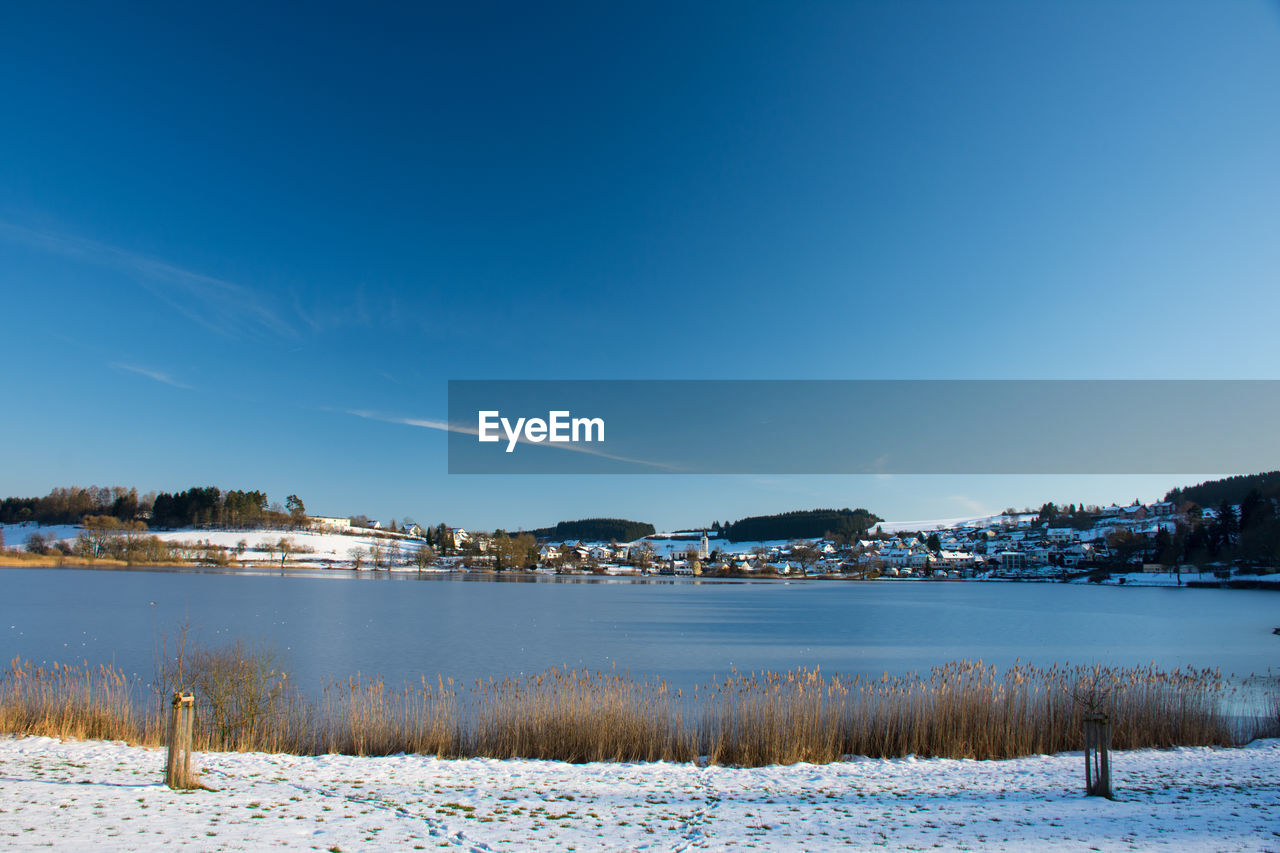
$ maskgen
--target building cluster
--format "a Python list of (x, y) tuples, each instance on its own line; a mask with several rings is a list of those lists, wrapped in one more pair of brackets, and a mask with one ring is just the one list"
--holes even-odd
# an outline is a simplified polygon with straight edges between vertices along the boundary
[[(1211, 519), (1214, 512), (1164, 502), (1089, 509), (1088, 513), (1049, 515), (1039, 512), (1010, 513), (926, 531), (886, 533), (879, 528), (859, 540), (828, 539), (737, 543), (720, 540), (715, 532), (693, 531), (654, 535), (634, 542), (542, 541), (537, 544), (536, 569), (547, 572), (682, 575), (838, 576), (862, 578), (917, 578), (940, 579), (1057, 577), (1111, 565), (1119, 558), (1111, 546), (1120, 532), (1140, 547), (1129, 549), (1134, 570), (1163, 571), (1165, 567), (1153, 564), (1156, 540), (1162, 530), (1172, 536), (1180, 526), (1193, 523), (1189, 510)], [(448, 527), (454, 545), (434, 558), (436, 569), (503, 568), (495, 536)], [(315, 517), (310, 519), (313, 529), (342, 533), (371, 532), (368, 528), (353, 528), (348, 519)], [(416, 525), (396, 531), (378, 531), (384, 535), (419, 540), (424, 532)]]
[[(920, 576), (966, 578), (981, 575), (993, 577), (1019, 577), (1052, 576), (1113, 560), (1108, 543), (1117, 532), (1127, 531), (1152, 544), (1162, 528), (1171, 535), (1186, 518), (1172, 502), (1161, 502), (1147, 505), (1111, 506), (1081, 517), (1083, 524), (1071, 519), (1044, 520), (1039, 513), (1005, 514), (994, 518), (931, 531), (922, 541), (920, 533), (861, 540), (847, 547), (840, 570), (894, 577)], [(1162, 569), (1140, 559), (1137, 568)]]
[[(876, 533), (849, 543), (826, 539), (791, 542), (725, 543), (706, 535), (622, 544), (572, 542), (542, 544), (540, 554), (543, 567), (629, 573), (641, 565), (645, 571), (660, 574), (842, 575), (869, 578), (1018, 578), (1057, 577), (1065, 572), (1084, 571), (1114, 559), (1108, 543), (1117, 532), (1126, 531), (1153, 545), (1161, 529), (1173, 535), (1179, 523), (1189, 523), (1185, 512), (1170, 502), (1105, 507), (1075, 517), (1046, 520), (1037, 512), (1011, 513), (934, 530), (892, 534)], [(1134, 569), (1163, 570), (1142, 557), (1140, 550)], [(648, 556), (637, 559), (637, 549), (648, 549)]]

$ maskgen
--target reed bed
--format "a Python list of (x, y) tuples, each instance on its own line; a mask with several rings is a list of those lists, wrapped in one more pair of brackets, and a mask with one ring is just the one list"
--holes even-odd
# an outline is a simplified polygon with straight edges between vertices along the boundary
[(555, 669), (529, 677), (477, 683), (472, 692), (470, 723), (461, 740), (462, 753), (497, 758), (535, 758), (571, 761), (687, 761), (696, 757), (695, 743), (677, 704), (682, 695), (672, 692), (664, 682), (634, 681), (621, 674)]
[(82, 739), (126, 740), (132, 742), (158, 742), (159, 732), (152, 719), (139, 709), (127, 678), (121, 672), (109, 667), (69, 666), (56, 663), (46, 669), (15, 657), (0, 681), (0, 732)]
[[(186, 654), (183, 677), (197, 692), (196, 749), (380, 755), (404, 752), (453, 757), (533, 758), (572, 761), (707, 761), (741, 766), (838, 761), (850, 755), (998, 759), (1081, 749), (1082, 715), (1101, 712), (1111, 717), (1115, 749), (1231, 744), (1279, 730), (1241, 732), (1224, 710), (1229, 689), (1216, 671), (1060, 666), (1040, 668), (1020, 663), (1002, 672), (981, 662), (957, 661), (924, 674), (848, 678), (806, 669), (785, 673), (734, 673), (686, 694), (660, 681), (633, 680), (624, 674), (555, 669), (536, 675), (478, 682), (467, 688), (441, 678), (393, 690), (380, 679), (358, 676), (326, 685), (317, 700), (304, 699), (259, 651), (238, 647)], [(0, 731), (63, 737), (116, 739), (148, 745), (161, 744), (171, 681), (161, 680), (162, 690), (128, 682), (120, 672), (104, 667), (38, 667), (16, 660), (0, 680)]]
[(325, 686), (312, 730), (314, 752), (362, 755), (385, 755), (403, 752), (449, 756), (459, 755), (460, 727), (458, 693), (452, 681), (438, 677), (433, 685), (423, 676), (419, 685), (398, 690), (388, 688), (380, 677), (368, 678), (358, 675), (343, 682), (334, 682)]
[(756, 676), (732, 675), (705, 696), (701, 750), (714, 762), (747, 765), (836, 761), (849, 754), (876, 757), (920, 756), (958, 758), (999, 759), (1080, 749), (1083, 714), (1090, 712), (1107, 713), (1113, 722), (1113, 746), (1118, 749), (1200, 745), (1228, 745), (1241, 740), (1222, 708), (1226, 687), (1217, 671), (1162, 670), (1154, 666), (1127, 668), (1053, 666), (1045, 670), (1020, 663), (1002, 673), (979, 662), (961, 661), (933, 669), (927, 677), (882, 675), (879, 679), (823, 677), (817, 669)]

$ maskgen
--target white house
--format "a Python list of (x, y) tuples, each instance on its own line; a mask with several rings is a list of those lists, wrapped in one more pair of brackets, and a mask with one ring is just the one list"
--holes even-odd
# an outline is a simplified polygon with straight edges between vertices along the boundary
[(885, 562), (888, 566), (898, 568), (908, 567), (910, 564), (910, 550), (906, 548), (889, 547), (882, 550), (879, 555)]
[(942, 550), (939, 555), (939, 563), (949, 569), (960, 571), (967, 574), (973, 570), (975, 563), (975, 558), (973, 554), (966, 551)]

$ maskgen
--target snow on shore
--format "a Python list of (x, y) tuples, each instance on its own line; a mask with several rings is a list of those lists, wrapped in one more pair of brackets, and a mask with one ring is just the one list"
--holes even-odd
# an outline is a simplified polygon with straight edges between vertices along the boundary
[[(253, 564), (279, 564), (279, 555), (272, 553), (281, 537), (289, 539), (297, 550), (290, 554), (288, 564), (295, 568), (336, 566), (351, 567), (355, 549), (365, 552), (364, 562), (368, 564), (367, 552), (372, 547), (386, 549), (394, 545), (399, 549), (401, 562), (406, 561), (422, 541), (401, 535), (384, 533), (346, 534), (301, 530), (258, 529), (252, 530), (218, 530), (180, 529), (147, 531), (146, 535), (153, 535), (167, 542), (204, 543), (233, 550), (242, 540), (247, 548), (240, 557), (233, 559), (236, 565), (246, 562)], [(73, 540), (81, 533), (81, 528), (71, 525), (46, 526), (26, 525), (3, 525), (6, 548), (23, 548), (33, 532), (38, 532), (50, 539)]]
[(992, 762), (900, 759), (742, 769), (671, 764), (569, 764), (542, 761), (446, 760), (406, 755), (381, 758), (311, 757), (259, 754), (200, 754), (196, 760), (211, 791), (175, 793), (160, 785), (163, 751), (114, 743), (0, 737), (0, 847), (114, 850), (256, 850), (282, 847), (319, 850), (460, 849), (473, 851), (714, 850), (942, 849), (947, 850), (1275, 850), (1280, 846), (1280, 740), (1260, 741), (1241, 749), (1186, 749), (1113, 753), (1116, 801), (1081, 796), (1083, 761), (1079, 753)]

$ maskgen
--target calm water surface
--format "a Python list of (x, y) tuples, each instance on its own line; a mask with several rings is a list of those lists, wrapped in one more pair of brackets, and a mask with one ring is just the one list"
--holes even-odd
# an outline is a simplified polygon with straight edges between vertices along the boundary
[(149, 681), (158, 642), (186, 619), (201, 640), (217, 643), (238, 638), (272, 645), (298, 684), (313, 691), (327, 679), (377, 673), (396, 685), (442, 674), (463, 681), (541, 671), (552, 666), (627, 670), (634, 676), (659, 676), (686, 688), (728, 671), (788, 670), (800, 666), (850, 674), (904, 673), (967, 657), (1002, 666), (1023, 662), (1218, 667), (1226, 674), (1280, 672), (1280, 596), (1273, 592), (1076, 586), (1049, 584), (909, 582), (749, 582), (551, 578), (519, 583), (490, 576), (355, 577), (345, 572), (318, 572), (286, 577), (191, 570), (135, 571), (0, 569), (0, 632), (6, 661), (18, 656), (38, 662), (109, 663)]

